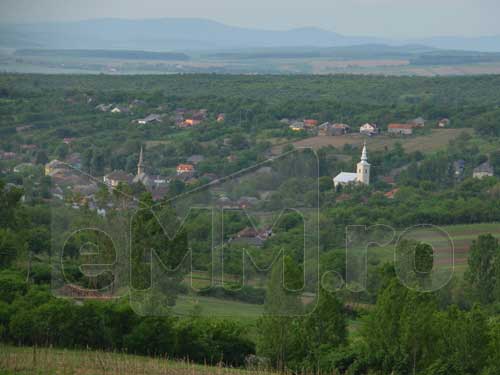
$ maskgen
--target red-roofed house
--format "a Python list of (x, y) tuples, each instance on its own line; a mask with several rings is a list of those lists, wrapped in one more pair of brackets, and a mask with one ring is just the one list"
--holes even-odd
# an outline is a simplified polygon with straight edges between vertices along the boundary
[(177, 173), (177, 175), (181, 175), (191, 173), (195, 172), (194, 171), (194, 166), (190, 164), (179, 164), (176, 169)]
[(318, 122), (317, 120), (311, 119), (304, 119), (303, 124), (304, 122), (305, 127), (313, 127), (317, 126)]

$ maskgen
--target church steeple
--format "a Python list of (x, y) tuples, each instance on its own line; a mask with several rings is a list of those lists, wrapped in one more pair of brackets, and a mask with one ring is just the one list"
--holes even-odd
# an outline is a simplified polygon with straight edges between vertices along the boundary
[(361, 159), (361, 161), (365, 161), (369, 160), (367, 158), (366, 141), (365, 140), (363, 147)]
[(140, 152), (139, 159), (137, 166), (137, 176), (141, 176), (144, 172), (143, 152), (143, 147), (141, 146)]
[(361, 161), (357, 164), (357, 182), (369, 185), (370, 175), (370, 165), (368, 162), (366, 143), (365, 141), (364, 143), (361, 157)]

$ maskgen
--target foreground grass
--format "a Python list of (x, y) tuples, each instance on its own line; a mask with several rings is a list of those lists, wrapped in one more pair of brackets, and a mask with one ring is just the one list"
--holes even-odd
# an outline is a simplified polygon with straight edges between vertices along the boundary
[(143, 374), (159, 374), (196, 375), (209, 374), (270, 375), (273, 373), (262, 370), (251, 371), (240, 369), (227, 368), (220, 366), (207, 366), (194, 364), (187, 361), (176, 361), (165, 358), (157, 358), (99, 351), (71, 350), (47, 348), (15, 347), (0, 344), (0, 375), (21, 374), (95, 375), (110, 374), (124, 374), (128, 375)]

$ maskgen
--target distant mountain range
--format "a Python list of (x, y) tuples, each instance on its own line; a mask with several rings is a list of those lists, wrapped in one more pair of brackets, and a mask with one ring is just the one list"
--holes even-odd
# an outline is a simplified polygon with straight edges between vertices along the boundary
[(113, 49), (159, 51), (208, 51), (241, 50), (251, 48), (324, 47), (340, 47), (383, 44), (391, 46), (420, 45), (433, 48), (491, 52), (500, 52), (500, 36), (468, 38), (464, 37), (438, 37), (415, 40), (395, 40), (373, 37), (352, 37), (313, 27), (279, 31), (253, 29), (230, 26), (210, 20), (200, 19), (163, 18), (142, 20), (101, 19), (73, 22), (61, 22), (22, 24), (0, 24), (0, 47), (9, 48), (74, 49)]

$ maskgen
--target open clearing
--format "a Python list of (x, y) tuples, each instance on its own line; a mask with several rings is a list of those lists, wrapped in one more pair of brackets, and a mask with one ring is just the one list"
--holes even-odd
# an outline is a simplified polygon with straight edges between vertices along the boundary
[(230, 318), (239, 320), (248, 319), (255, 319), (261, 316), (263, 312), (263, 305), (251, 304), (233, 300), (224, 299), (220, 299), (212, 297), (191, 296), (182, 295), (178, 297), (177, 302), (174, 308), (174, 313), (181, 315), (187, 315), (192, 314), (195, 310), (197, 308), (201, 309), (201, 313), (205, 316), (208, 316)]
[[(385, 134), (372, 137), (368, 137), (357, 133), (353, 133), (342, 136), (316, 136), (300, 140), (292, 143), (296, 148), (305, 147), (310, 147), (316, 150), (323, 147), (332, 146), (341, 150), (346, 144), (355, 146), (359, 146), (366, 140), (370, 150), (382, 150), (393, 147), (396, 142), (400, 142), (407, 152), (420, 151), (424, 153), (429, 153), (437, 151), (447, 145), (449, 141), (458, 137), (463, 131), (472, 134), (473, 130), (469, 128), (456, 128), (454, 129), (432, 129), (429, 134), (408, 136), (393, 136)], [(274, 154), (279, 154), (284, 146), (284, 144), (274, 146), (272, 150)]]

